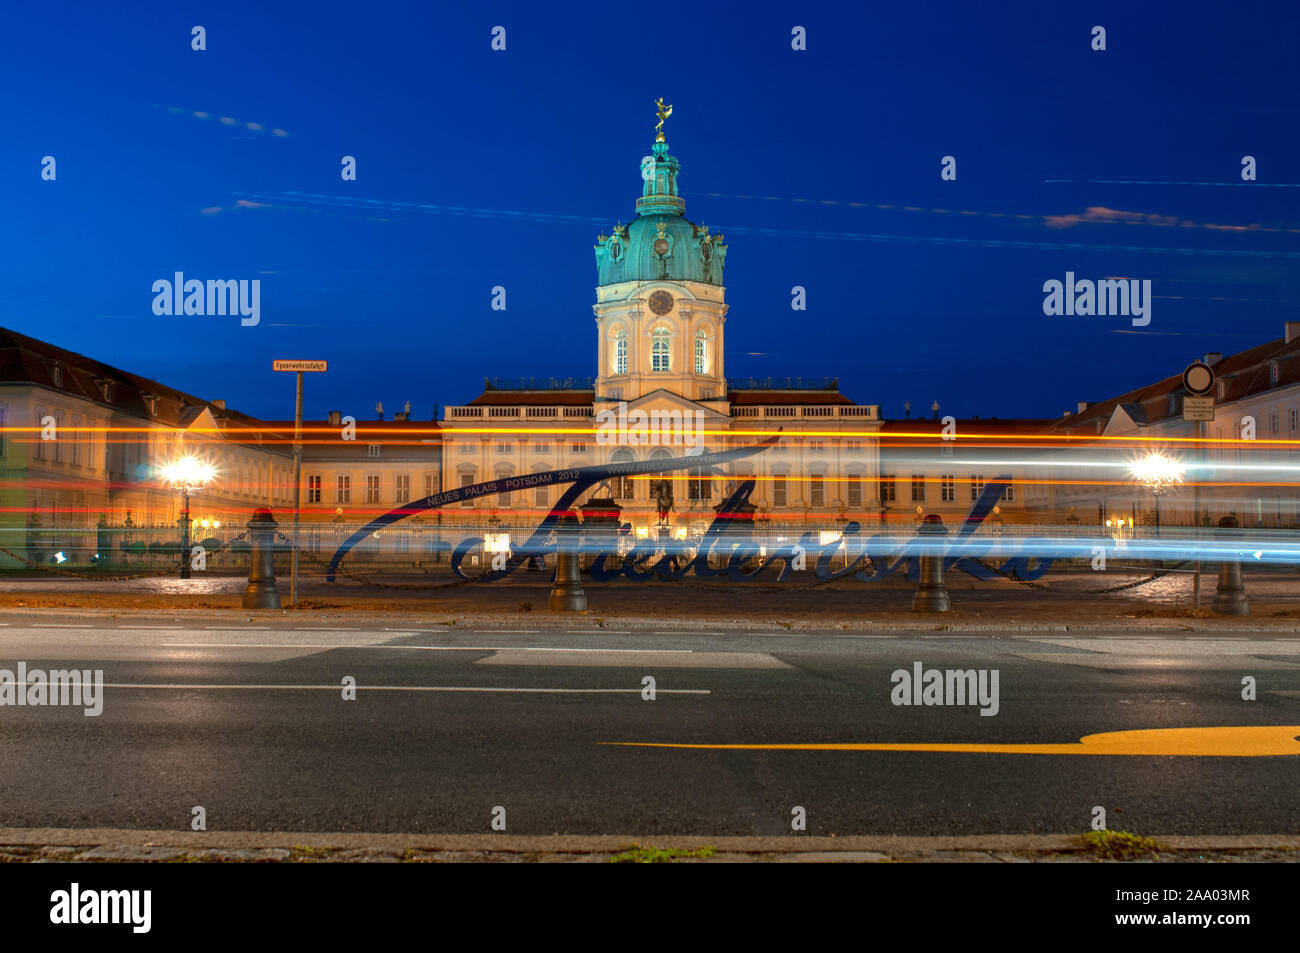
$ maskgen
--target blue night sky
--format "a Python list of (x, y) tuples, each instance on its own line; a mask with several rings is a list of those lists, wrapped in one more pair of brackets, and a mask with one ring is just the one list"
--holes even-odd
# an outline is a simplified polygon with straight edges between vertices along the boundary
[[(640, 190), (639, 159), (650, 151), (657, 95), (675, 106), (666, 128), (689, 218), (727, 236), (727, 375), (734, 377), (838, 376), (845, 394), (901, 418), (904, 400), (957, 415), (1052, 416), (1173, 373), (1206, 351), (1233, 352), (1280, 337), (1285, 318), (1300, 319), (1300, 131), (1296, 3), (918, 3), (914, 4), (698, 3), (220, 3), (12, 4), (0, 40), (4, 128), (0, 140), (0, 324), (263, 417), (291, 415), (293, 377), (270, 372), (271, 358), (328, 358), (331, 373), (308, 378), (307, 415), (338, 409), (368, 420), (376, 401), (427, 420), (433, 405), (469, 401), (487, 376), (595, 376), (594, 236), (630, 219)], [(1044, 316), (1042, 283), (1065, 275), (1151, 279), (1152, 323), (1139, 331), (1122, 318)], [(262, 279), (261, 325), (244, 328), (236, 317), (155, 317), (151, 284), (178, 271), (189, 277)], [(1259, 181), (1241, 182), (1241, 156), (1256, 156)], [(340, 180), (341, 156), (357, 157), (358, 181)], [(957, 157), (957, 181), (940, 181), (941, 156)], [(807, 288), (808, 311), (791, 311), (791, 286)], [(790, 50), (793, 25), (807, 27), (808, 51)], [(1089, 49), (1094, 24), (1108, 28), (1106, 52)], [(508, 311), (490, 310), (492, 286), (507, 288)], [(207, 28), (207, 51), (190, 50), (190, 28)], [(489, 49), (494, 25), (507, 28), (507, 52)], [(55, 156), (57, 181), (41, 181), (40, 161)]]

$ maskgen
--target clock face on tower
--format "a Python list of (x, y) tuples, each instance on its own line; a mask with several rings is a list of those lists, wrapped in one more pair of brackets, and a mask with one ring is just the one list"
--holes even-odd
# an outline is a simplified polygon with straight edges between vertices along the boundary
[(667, 291), (659, 290), (650, 295), (648, 302), (651, 311), (656, 315), (662, 316), (670, 312), (673, 307), (673, 298)]

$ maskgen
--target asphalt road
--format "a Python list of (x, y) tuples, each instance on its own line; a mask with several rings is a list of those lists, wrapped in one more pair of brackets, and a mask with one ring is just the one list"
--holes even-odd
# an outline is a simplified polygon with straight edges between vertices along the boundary
[[(1300, 827), (1300, 754), (1262, 757), (864, 750), (753, 750), (640, 747), (613, 743), (735, 744), (966, 743), (981, 745), (1070, 744), (1097, 733), (1190, 727), (1300, 725), (1300, 638), (1273, 635), (1088, 637), (1074, 634), (862, 635), (776, 631), (685, 634), (549, 628), (546, 622), (505, 630), (434, 626), (389, 629), (155, 622), (0, 625), (0, 669), (103, 669), (104, 705), (98, 718), (71, 707), (0, 707), (0, 827), (189, 828), (192, 806), (204, 807), (209, 830), (489, 832), (494, 807), (505, 807), (507, 831), (520, 834), (779, 834), (789, 832), (794, 806), (804, 807), (810, 834), (1076, 833), (1088, 830), (1094, 805), (1106, 808), (1109, 827), (1151, 834), (1297, 833)], [(892, 671), (925, 668), (998, 671), (998, 714), (982, 717), (977, 706), (892, 705)], [(1256, 678), (1257, 700), (1243, 701), (1241, 680)], [(655, 678), (655, 700), (643, 699), (643, 677)], [(343, 700), (346, 676), (356, 678), (356, 699)]]

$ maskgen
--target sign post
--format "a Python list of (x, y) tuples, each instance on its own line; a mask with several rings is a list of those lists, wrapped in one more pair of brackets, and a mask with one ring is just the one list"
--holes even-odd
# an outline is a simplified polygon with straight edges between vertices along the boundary
[(1183, 374), (1183, 384), (1187, 394), (1183, 402), (1183, 420), (1195, 423), (1196, 443), (1195, 459), (1199, 473), (1194, 483), (1194, 535), (1197, 541), (1197, 556), (1194, 575), (1194, 608), (1199, 609), (1201, 605), (1201, 562), (1200, 558), (1201, 524), (1201, 484), (1200, 473), (1204, 472), (1205, 447), (1205, 422), (1215, 420), (1215, 399), (1211, 395), (1216, 377), (1212, 367), (1205, 362), (1197, 361), (1188, 365)]
[(293, 453), (294, 457), (293, 479), (294, 483), (294, 500), (291, 560), (290, 606), (297, 606), (298, 558), (301, 497), (302, 432), (303, 378), (304, 372), (326, 372), (328, 363), (323, 360), (273, 360), (273, 372), (296, 372), (295, 420)]

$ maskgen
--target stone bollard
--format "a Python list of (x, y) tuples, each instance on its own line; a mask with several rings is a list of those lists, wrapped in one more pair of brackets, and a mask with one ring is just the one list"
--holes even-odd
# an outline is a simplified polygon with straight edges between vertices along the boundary
[(950, 610), (950, 603), (943, 577), (944, 557), (940, 540), (947, 535), (948, 531), (938, 514), (927, 514), (916, 531), (925, 549), (934, 548), (939, 552), (923, 552), (920, 556), (920, 580), (912, 602), (912, 611), (917, 612), (945, 612)]
[[(1212, 605), (1212, 611), (1218, 614), (1229, 615), (1249, 615), (1250, 609), (1242, 577), (1240, 558), (1230, 558), (1219, 561), (1219, 569), (1217, 590)], [(1219, 519), (1219, 528), (1224, 529), (1235, 529), (1239, 526), (1236, 517), (1226, 516)]]
[(556, 524), (557, 552), (555, 583), (548, 600), (548, 609), (554, 611), (586, 611), (587, 601), (580, 577), (579, 554), (581, 531), (576, 515), (570, 512), (559, 517)]
[(248, 609), (277, 609), (281, 607), (280, 595), (277, 588), (273, 562), (275, 532), (278, 526), (269, 508), (257, 508), (247, 525), (250, 547), (250, 559), (249, 580), (242, 602), (242, 607)]
[(584, 552), (580, 558), (580, 569), (586, 573), (602, 552), (617, 556), (617, 535), (620, 524), (621, 506), (611, 497), (593, 498), (578, 508), (582, 514), (582, 535)]

